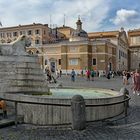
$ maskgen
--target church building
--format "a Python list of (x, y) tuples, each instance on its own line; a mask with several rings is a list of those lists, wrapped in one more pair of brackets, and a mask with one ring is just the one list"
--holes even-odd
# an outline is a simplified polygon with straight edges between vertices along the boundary
[(77, 73), (78, 74), (81, 70), (94, 69), (95, 71), (99, 71), (101, 73), (111, 71), (116, 71), (116, 50), (117, 46), (110, 41), (106, 39), (99, 39), (93, 40), (89, 39), (87, 32), (82, 29), (82, 23), (80, 19), (81, 18), (79, 18), (76, 23), (76, 29), (72, 31), (70, 35), (69, 40), (60, 41), (56, 43), (46, 44), (45, 44), (38, 48), (32, 47), (27, 48), (27, 50), (33, 53), (35, 53), (37, 49), (38, 50), (38, 54), (40, 58), (40, 62), (44, 70), (46, 66), (49, 66), (52, 71), (54, 71), (57, 69), (61, 69), (63, 73), (70, 73), (73, 68)]

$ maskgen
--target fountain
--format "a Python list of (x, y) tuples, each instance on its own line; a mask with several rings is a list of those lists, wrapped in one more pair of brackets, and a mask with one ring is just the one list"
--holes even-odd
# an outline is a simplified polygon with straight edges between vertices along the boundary
[(32, 56), (27, 53), (26, 54), (25, 47), (29, 45), (30, 45), (28, 38), (24, 36), (20, 36), (17, 40), (10, 44), (4, 44), (0, 45), (0, 54), (1, 52), (0, 59), (0, 85), (0, 92), (3, 93), (16, 93), (33, 94), (45, 92), (48, 93), (49, 91), (48, 84), (47, 86), (46, 80), (44, 76), (43, 72), (40, 68), (39, 63), (38, 65), (38, 60), (37, 56)]
[[(25, 50), (25, 46), (30, 44), (26, 36), (21, 36), (14, 42), (10, 44), (0, 45), (0, 97), (9, 100), (18, 102), (17, 111), (17, 115), (24, 115), (24, 123), (29, 123), (41, 125), (50, 125), (67, 124), (71, 123), (72, 114), (71, 111), (71, 100), (73, 96), (79, 94), (83, 96), (86, 104), (93, 104), (95, 105), (111, 103), (122, 101), (124, 97), (123, 93), (105, 89), (90, 89), (82, 88), (84, 89), (68, 88), (59, 88), (49, 89), (44, 75), (43, 70), (41, 70), (37, 56), (33, 56), (28, 54)], [(86, 107), (86, 121), (92, 121), (104, 119), (112, 117), (118, 115), (124, 111), (124, 104), (122, 103), (108, 106), (90, 107)], [(52, 93), (52, 95), (48, 94)]]

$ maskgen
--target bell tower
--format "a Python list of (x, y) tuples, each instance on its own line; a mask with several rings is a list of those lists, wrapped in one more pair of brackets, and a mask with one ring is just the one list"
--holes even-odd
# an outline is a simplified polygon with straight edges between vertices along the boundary
[(78, 31), (82, 30), (82, 23), (80, 19), (80, 16), (78, 16), (78, 19), (76, 23), (77, 25), (77, 29)]

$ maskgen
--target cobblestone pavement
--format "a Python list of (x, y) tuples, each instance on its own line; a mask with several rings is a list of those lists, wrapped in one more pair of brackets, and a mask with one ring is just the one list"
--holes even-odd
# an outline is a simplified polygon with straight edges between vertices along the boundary
[[(130, 106), (128, 112), (128, 117), (124, 119), (124, 115), (119, 116), (113, 119), (111, 119), (107, 121), (103, 121), (88, 123), (86, 129), (82, 131), (79, 131), (71, 130), (71, 128), (65, 127), (58, 128), (54, 127), (37, 126), (26, 124), (21, 124), (17, 126), (19, 127), (11, 126), (0, 129), (0, 140), (140, 140), (140, 96), (139, 96), (132, 94), (131, 88), (131, 84), (125, 87), (129, 90), (131, 98), (130, 102)], [(120, 77), (114, 78), (113, 78), (109, 80), (105, 78), (95, 78), (95, 81), (86, 81), (86, 79), (79, 77), (77, 78), (75, 83), (72, 83), (69, 76), (64, 76), (59, 80), (62, 82), (63, 86), (88, 87), (96, 87), (107, 88), (111, 89), (120, 90), (121, 87), (123, 87), (122, 83), (122, 79)]]

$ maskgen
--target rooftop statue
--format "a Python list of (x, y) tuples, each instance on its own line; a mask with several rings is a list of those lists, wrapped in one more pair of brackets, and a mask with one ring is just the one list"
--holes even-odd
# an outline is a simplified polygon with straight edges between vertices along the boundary
[(0, 55), (19, 55), (17, 56), (24, 55), (29, 55), (26, 51), (26, 47), (29, 47), (31, 45), (31, 41), (30, 40), (27, 36), (23, 35), (19, 37), (18, 36), (17, 40), (14, 41), (10, 43), (5, 44), (4, 42), (4, 44), (0, 44)]

